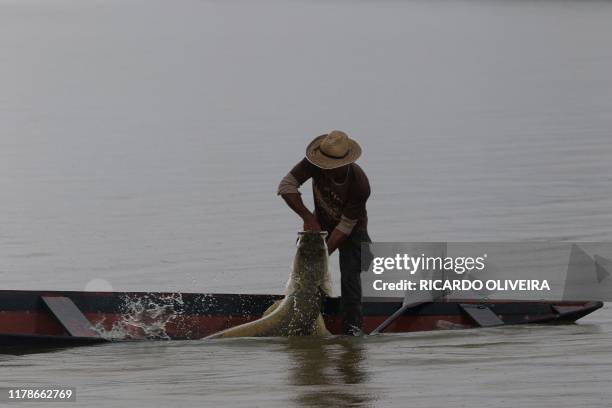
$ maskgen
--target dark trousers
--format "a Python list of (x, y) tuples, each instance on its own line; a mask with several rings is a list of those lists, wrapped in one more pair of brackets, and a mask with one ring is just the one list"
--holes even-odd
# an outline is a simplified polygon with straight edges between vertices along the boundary
[[(361, 301), (362, 295), (361, 280), (360, 276), (362, 268), (362, 255), (361, 242), (371, 242), (367, 231), (354, 231), (349, 236), (339, 247), (339, 259), (341, 275), (341, 306), (342, 326), (343, 334), (350, 334), (355, 335), (360, 334), (362, 326), (362, 306)], [(369, 263), (369, 259), (366, 255), (365, 262)]]

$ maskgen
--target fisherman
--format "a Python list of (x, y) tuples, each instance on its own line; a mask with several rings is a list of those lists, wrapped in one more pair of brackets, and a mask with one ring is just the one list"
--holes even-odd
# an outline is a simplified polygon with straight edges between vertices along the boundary
[[(362, 293), (360, 275), (361, 269), (361, 242), (371, 242), (367, 229), (367, 220), (366, 203), (370, 195), (370, 186), (366, 173), (354, 162), (361, 156), (361, 146), (342, 131), (335, 130), (314, 139), (306, 148), (306, 157), (297, 164), (281, 181), (278, 187), (278, 192), (290, 208), (302, 218), (304, 231), (319, 231), (323, 230), (328, 232), (327, 245), (330, 256), (338, 248), (341, 277), (341, 308), (343, 333), (350, 335), (361, 335), (362, 315), (361, 299)], [(304, 205), (298, 188), (311, 177), (312, 179), (314, 202), (314, 213)]]

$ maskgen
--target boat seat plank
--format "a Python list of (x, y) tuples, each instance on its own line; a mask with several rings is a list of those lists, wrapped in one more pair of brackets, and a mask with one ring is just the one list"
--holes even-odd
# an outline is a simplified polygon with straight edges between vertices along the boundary
[(69, 298), (61, 296), (41, 296), (44, 303), (54, 316), (71, 336), (89, 338), (100, 338), (99, 333), (93, 329), (90, 323), (73, 302)]
[(504, 323), (491, 309), (487, 307), (482, 305), (470, 304), (460, 304), (461, 309), (472, 318), (472, 320), (476, 323), (481, 327), (492, 327), (497, 326), (504, 325)]

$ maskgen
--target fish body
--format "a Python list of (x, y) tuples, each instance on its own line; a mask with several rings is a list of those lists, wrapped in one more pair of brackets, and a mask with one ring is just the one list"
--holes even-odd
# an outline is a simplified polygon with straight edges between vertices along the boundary
[(323, 299), (330, 294), (327, 247), (325, 242), (326, 232), (300, 232), (297, 244), (297, 248), (290, 277), (284, 298), (270, 306), (260, 319), (227, 329), (207, 337), (209, 339), (243, 337), (282, 337), (320, 335), (328, 335), (321, 313)]

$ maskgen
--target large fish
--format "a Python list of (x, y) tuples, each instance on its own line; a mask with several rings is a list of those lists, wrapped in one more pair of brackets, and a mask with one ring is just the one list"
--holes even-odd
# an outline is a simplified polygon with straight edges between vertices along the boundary
[(278, 337), (318, 335), (328, 335), (321, 313), (321, 309), (323, 298), (331, 294), (330, 282), (328, 268), (328, 255), (325, 239), (327, 232), (300, 232), (293, 267), (287, 287), (284, 299), (274, 303), (264, 314), (260, 319), (221, 331), (207, 337), (207, 339), (242, 337)]

